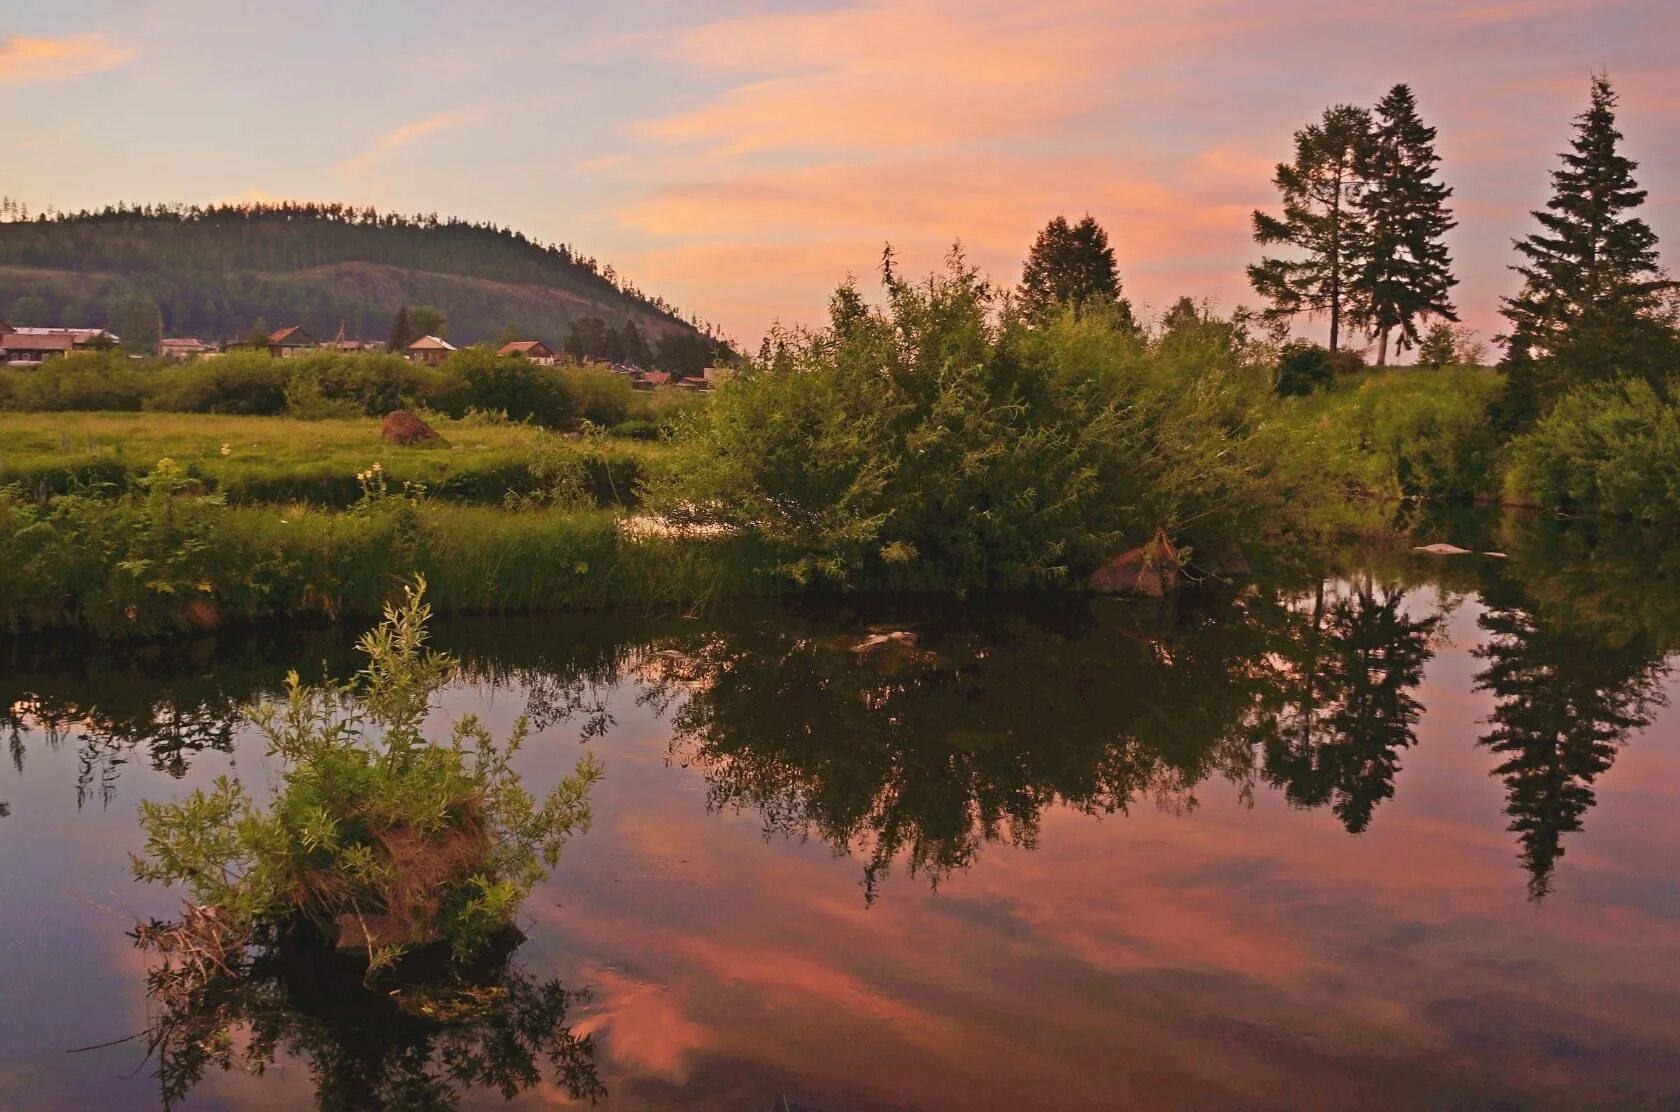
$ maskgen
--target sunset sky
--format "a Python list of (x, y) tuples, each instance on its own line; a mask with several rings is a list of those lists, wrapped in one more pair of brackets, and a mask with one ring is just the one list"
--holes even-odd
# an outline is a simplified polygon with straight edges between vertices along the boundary
[(1438, 139), (1461, 227), (1452, 234), (1465, 321), (1490, 335), (1498, 296), (1512, 290), (1510, 238), (1527, 232), (1595, 68), (1607, 68), (1622, 95), (1621, 123), (1670, 266), (1680, 259), (1680, 10), (1675, 0), (1274, 0), (1258, 2), (995, 2), (685, 3), (678, 0), (246, 3), (205, 0), (5, 0), (0, 9), (0, 83), (8, 152), (0, 192), (39, 207), (81, 208), (125, 200), (327, 199), (484, 219), (576, 246), (752, 345), (772, 321), (811, 322), (847, 271), (867, 275), (889, 239), (914, 269), (932, 266), (956, 237), (994, 278), (1013, 283), (1033, 232), (1055, 213), (1092, 214), (1110, 230), (1129, 297), (1150, 313), (1185, 292), (1229, 307), (1248, 300), (1249, 210), (1272, 204), (1271, 164), (1289, 154), (1291, 132), (1334, 101), (1371, 104), (1395, 81), (1411, 82)]

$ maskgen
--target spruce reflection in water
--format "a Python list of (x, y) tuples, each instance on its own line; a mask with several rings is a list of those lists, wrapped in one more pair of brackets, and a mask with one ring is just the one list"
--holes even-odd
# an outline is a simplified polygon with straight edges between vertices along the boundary
[(1680, 623), (1680, 574), (1669, 544), (1629, 543), (1630, 537), (1648, 542), (1667, 539), (1627, 531), (1603, 538), (1596, 529), (1561, 530), (1532, 522), (1507, 534), (1514, 559), (1491, 576), (1481, 589), (1486, 610), (1478, 622), (1488, 638), (1476, 655), (1487, 663), (1475, 682), (1497, 700), (1481, 743), (1502, 757), (1494, 773), (1505, 780), (1510, 830), (1517, 835), (1532, 900), (1541, 900), (1551, 891), (1557, 861), (1564, 855), (1563, 835), (1581, 830), (1585, 815), (1595, 803), (1594, 781), (1609, 769), (1631, 733), (1644, 729), (1665, 701), (1661, 686)]
[(203, 966), (158, 935), (160, 923), (139, 929), (136, 941), (152, 954), (147, 986), (153, 1012), (145, 1035), (165, 1108), (180, 1104), (214, 1070), (260, 1074), (284, 1058), (306, 1062), (319, 1109), (448, 1109), (477, 1091), (494, 1092), (509, 1100), (548, 1079), (572, 1100), (593, 1103), (607, 1095), (597, 1073), (593, 1040), (573, 1034), (566, 1022), (569, 1010), (588, 995), (566, 990), (557, 979), (538, 980), (512, 963), (519, 936), (511, 931), (464, 971), (437, 953), (414, 953), (375, 989), (363, 984), (366, 960), (314, 943), (299, 943), (295, 931), (257, 946), (230, 966)]

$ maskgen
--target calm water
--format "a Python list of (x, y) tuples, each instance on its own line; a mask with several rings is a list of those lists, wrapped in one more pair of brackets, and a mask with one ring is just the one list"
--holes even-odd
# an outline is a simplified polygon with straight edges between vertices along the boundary
[[(439, 623), (436, 639), (468, 665), (436, 716), (483, 715), (500, 734), (523, 712), (538, 726), (523, 771), (543, 785), (589, 749), (606, 762), (594, 823), (524, 908), (527, 939), (498, 974), (509, 1014), (449, 1030), (353, 1002), (330, 981), (280, 980), (250, 1009), (199, 1017), (194, 1040), (274, 1053), (262, 1075), (145, 1053), (148, 1029), (147, 962), (124, 935), (134, 917), (171, 915), (176, 897), (129, 881), (136, 801), (174, 797), (228, 770), (261, 784), (266, 764), (237, 713), (291, 669), (349, 671), (348, 633), (271, 631), (168, 646), (97, 650), (56, 643), (0, 647), (0, 708), (12, 758), (0, 784), (0, 1108), (149, 1107), (160, 1102), (160, 1064), (191, 1108), (450, 1104), (555, 1106), (594, 1094), (605, 1108), (919, 1108), (1680, 1107), (1680, 764), (1672, 655), (1680, 641), (1680, 570), (1660, 545), (1511, 526), (1495, 539), (1510, 559), (1375, 557), (1247, 590), (1207, 590), (1155, 608), (1104, 601), (917, 611)], [(915, 629), (919, 644), (860, 659), (853, 644), (877, 627)]]

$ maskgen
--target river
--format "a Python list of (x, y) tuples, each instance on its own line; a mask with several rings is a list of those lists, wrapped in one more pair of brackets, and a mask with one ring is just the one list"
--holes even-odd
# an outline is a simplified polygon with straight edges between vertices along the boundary
[[(526, 939), (495, 974), (508, 1014), (457, 1028), (390, 1014), (285, 976), (147, 1053), (161, 1016), (129, 932), (136, 920), (173, 915), (179, 896), (130, 879), (137, 801), (171, 799), (226, 772), (260, 786), (271, 769), (240, 711), (296, 667), (308, 677), (353, 670), (353, 629), (264, 629), (144, 646), (18, 640), (0, 647), (0, 711), (11, 763), (0, 771), (0, 1107), (246, 1108), (569, 1104), (631, 1109), (1524, 1107), (1680, 1105), (1680, 765), (1673, 665), (1680, 636), (1680, 569), (1665, 543), (1604, 531), (1507, 524), (1481, 540), (1505, 557), (1372, 552), (1250, 583), (1206, 584), (1164, 602), (983, 599), (956, 604), (438, 621), (434, 640), (464, 663), (431, 724), (477, 713), (501, 736), (524, 713), (535, 727), (520, 769), (540, 788), (592, 750), (605, 764), (591, 832), (575, 839), (520, 915)], [(887, 630), (915, 634), (868, 652), (857, 646)]]

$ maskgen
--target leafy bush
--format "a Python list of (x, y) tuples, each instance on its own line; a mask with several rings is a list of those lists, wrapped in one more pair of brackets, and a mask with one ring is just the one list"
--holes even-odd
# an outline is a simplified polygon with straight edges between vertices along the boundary
[(240, 415), (277, 415), (285, 412), (290, 371), (286, 360), (273, 358), (261, 352), (233, 352), (216, 358), (195, 360), (157, 373), (156, 384), (145, 400), (145, 408), (152, 410)]
[(22, 410), (59, 412), (70, 411), (138, 411), (141, 407), (149, 371), (138, 369), (121, 354), (89, 352), (74, 354), (51, 360), (39, 368), (0, 370), (0, 406)]
[(609, 427), (623, 422), (642, 405), (636, 391), (625, 376), (606, 369), (590, 367), (567, 367), (560, 370), (560, 379), (564, 382), (569, 395), (573, 414), (598, 426)]
[(1329, 360), (1333, 373), (1337, 376), (1346, 376), (1356, 374), (1366, 369), (1368, 361), (1362, 352), (1343, 349), (1330, 354)]
[(461, 415), (471, 409), (501, 412), (514, 421), (530, 421), (550, 427), (561, 427), (569, 423), (576, 411), (575, 400), (565, 374), (558, 368), (543, 366), (520, 357), (500, 357), (488, 349), (470, 348), (452, 354), (443, 366), (444, 377), (439, 406), (454, 415)]
[(1507, 448), (1507, 492), (1514, 498), (1564, 510), (1588, 510), (1626, 518), (1657, 521), (1680, 520), (1680, 405), (1664, 400), (1644, 379), (1626, 379), (1580, 388), (1567, 394), (1529, 431), (1515, 438)]
[(962, 589), (1061, 583), (1161, 528), (1205, 537), (1264, 527), (1273, 519), (1291, 474), (1280, 437), (1262, 426), (1270, 410), (1266, 369), (1212, 340), (1183, 349), (1152, 341), (1111, 313), (1073, 310), (1032, 327), (1012, 314), (994, 317), (992, 289), (956, 254), (945, 271), (916, 286), (889, 277), (887, 311), (848, 315), (822, 334), (782, 336), (781, 352), (770, 364), (749, 365), (721, 386), (698, 414), (670, 473), (647, 481), (648, 507), (674, 521), (760, 537), (785, 555), (781, 571), (791, 579)]
[(1498, 376), (1472, 368), (1448, 368), (1423, 376), (1414, 371), (1391, 372), (1360, 383), (1349, 420), (1360, 450), (1375, 457), (1386, 494), (1465, 499), (1492, 489), (1499, 438), (1490, 412), (1502, 386)]
[(306, 419), (322, 416), (382, 416), (398, 409), (417, 409), (435, 399), (442, 387), (443, 377), (437, 370), (411, 362), (399, 355), (377, 354), (342, 355), (329, 353), (288, 360), (287, 412)]
[(1278, 358), (1275, 390), (1281, 396), (1303, 396), (1329, 386), (1334, 380), (1336, 372), (1330, 352), (1325, 347), (1298, 339), (1287, 344), (1281, 350)]
[(601, 774), (600, 764), (589, 755), (538, 804), (509, 764), (529, 732), (523, 717), (500, 745), (472, 715), (458, 720), (447, 743), (427, 740), (423, 728), (432, 700), (456, 670), (454, 660), (426, 649), (428, 615), (422, 579), (359, 644), (368, 664), (353, 681), (308, 688), (291, 672), (284, 702), (264, 704), (250, 715), (281, 769), (272, 804), (261, 808), (238, 781), (226, 776), (174, 803), (142, 802), (139, 819), (147, 844), (133, 865), (140, 880), (185, 885), (198, 906), (216, 908), (220, 929), (236, 940), (301, 916), (327, 939), (367, 949), (370, 975), (415, 945), (446, 941), (458, 958), (469, 957), (507, 925), (530, 888), (551, 869), (568, 837), (589, 825), (588, 791)]

